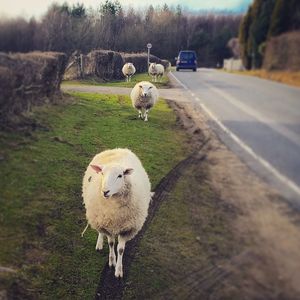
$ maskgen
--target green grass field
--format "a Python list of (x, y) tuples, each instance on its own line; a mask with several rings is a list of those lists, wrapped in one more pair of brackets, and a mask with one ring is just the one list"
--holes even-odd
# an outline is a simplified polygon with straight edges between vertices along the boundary
[[(125, 82), (125, 80), (118, 80), (107, 82), (100, 82), (94, 79), (81, 80), (63, 81), (62, 84), (71, 84), (80, 85), (78, 84), (95, 85), (109, 86), (120, 87), (127, 87), (129, 88), (134, 87), (135, 84), (141, 81), (151, 81), (151, 77), (146, 73), (140, 73), (142, 74), (137, 74), (132, 77), (132, 81), (130, 82)], [(169, 86), (169, 81), (168, 76), (164, 75), (161, 82), (154, 83), (158, 88), (162, 87), (164, 88), (168, 88)]]
[(0, 167), (2, 176), (0, 184), (1, 194), (0, 226), (1, 230), (0, 266), (12, 268), (11, 272), (0, 272), (0, 290), (6, 290), (9, 299), (26, 299), (34, 297), (40, 299), (93, 299), (102, 269), (107, 260), (107, 248), (100, 254), (95, 251), (96, 233), (89, 229), (82, 239), (80, 235), (86, 223), (81, 194), (81, 182), (86, 166), (95, 154), (105, 149), (119, 147), (128, 147), (139, 156), (150, 177), (153, 188), (172, 167), (186, 156), (191, 149), (185, 132), (176, 125), (176, 116), (164, 101), (160, 101), (150, 114), (148, 123), (138, 120), (136, 112), (132, 108), (128, 97), (113, 95), (101, 95), (78, 93), (73, 93), (64, 104), (36, 108), (30, 116), (37, 124), (35, 131), (30, 130), (10, 132), (0, 131)]

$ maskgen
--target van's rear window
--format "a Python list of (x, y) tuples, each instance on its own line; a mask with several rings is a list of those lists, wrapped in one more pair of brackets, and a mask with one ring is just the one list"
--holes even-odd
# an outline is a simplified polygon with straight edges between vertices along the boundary
[(191, 52), (184, 52), (180, 54), (180, 58), (186, 60), (194, 59), (195, 58), (195, 54)]

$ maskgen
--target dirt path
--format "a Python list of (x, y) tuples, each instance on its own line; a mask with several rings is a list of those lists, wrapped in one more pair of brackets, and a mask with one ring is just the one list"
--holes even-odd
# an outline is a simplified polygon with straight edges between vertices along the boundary
[[(299, 214), (286, 204), (277, 193), (268, 186), (262, 179), (257, 177), (237, 156), (224, 145), (210, 127), (210, 121), (197, 105), (190, 100), (187, 92), (174, 83), (174, 89), (160, 90), (160, 95), (167, 100), (178, 116), (178, 120), (190, 135), (196, 148), (201, 146), (204, 140), (208, 141), (201, 150), (201, 156), (197, 152), (182, 162), (165, 177), (157, 188), (155, 198), (150, 209), (149, 217), (142, 231), (137, 238), (128, 244), (125, 259), (125, 271), (129, 269), (140, 240), (147, 228), (159, 206), (175, 185), (181, 174), (189, 165), (202, 160), (205, 154), (205, 161), (208, 167), (208, 183), (218, 196), (222, 202), (231, 207), (235, 215), (232, 221), (235, 237), (243, 247), (243, 251), (227, 260), (221, 267), (216, 266), (203, 274), (202, 282), (191, 277), (192, 285), (197, 287), (197, 291), (206, 291), (204, 295), (213, 299), (286, 299), (300, 299), (300, 232), (299, 227), (300, 221)], [(103, 271), (96, 295), (96, 299), (121, 299), (125, 281), (116, 281), (112, 273), (107, 266)], [(116, 88), (64, 86), (64, 90), (86, 91), (104, 93), (129, 94), (130, 89)], [(214, 288), (217, 282), (218, 291)]]

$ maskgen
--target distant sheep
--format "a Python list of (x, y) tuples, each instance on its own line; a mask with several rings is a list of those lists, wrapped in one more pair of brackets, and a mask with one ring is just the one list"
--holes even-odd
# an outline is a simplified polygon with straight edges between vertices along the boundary
[(130, 82), (131, 81), (131, 77), (135, 74), (136, 70), (135, 66), (131, 63), (125, 63), (122, 69), (122, 72), (123, 74), (126, 78), (126, 82)]
[(171, 63), (168, 61), (167, 61), (165, 69), (165, 73), (169, 73), (171, 70)]
[(152, 76), (152, 81), (154, 80), (156, 83), (159, 78), (161, 83), (162, 77), (164, 74), (164, 66), (160, 64), (152, 63), (151, 63), (148, 71), (150, 76)]
[[(107, 236), (109, 247), (109, 267), (115, 266), (115, 277), (123, 277), (123, 267), (122, 260), (126, 242), (132, 239), (141, 229), (145, 221), (148, 214), (148, 209), (152, 194), (150, 181), (146, 172), (137, 156), (128, 149), (118, 149), (102, 151), (94, 157), (87, 168), (83, 180), (82, 194), (86, 210), (86, 217), (89, 225), (94, 229), (98, 231), (98, 237), (96, 245), (96, 250), (101, 250), (103, 247), (103, 235)], [(117, 261), (114, 247), (116, 235), (118, 236), (117, 255)]]
[(138, 117), (142, 119), (144, 119), (144, 121), (148, 121), (148, 114), (150, 109), (154, 106), (157, 101), (159, 96), (157, 88), (151, 83), (147, 81), (143, 81), (138, 83), (137, 83), (132, 90), (130, 95), (132, 102), (133, 107), (137, 109), (139, 113)]

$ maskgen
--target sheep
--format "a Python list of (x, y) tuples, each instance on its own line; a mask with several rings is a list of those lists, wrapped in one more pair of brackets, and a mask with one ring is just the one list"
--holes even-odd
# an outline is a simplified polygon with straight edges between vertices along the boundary
[(149, 67), (149, 71), (148, 69), (149, 75), (153, 76), (152, 77), (152, 81), (154, 80), (156, 83), (159, 76), (160, 78), (160, 83), (162, 79), (162, 77), (164, 74), (164, 66), (160, 64), (152, 63), (151, 63)]
[(131, 77), (135, 74), (136, 70), (135, 66), (131, 63), (125, 63), (122, 69), (122, 72), (126, 78), (126, 82), (130, 82), (131, 81)]
[[(148, 113), (150, 109), (154, 106), (158, 99), (159, 94), (157, 88), (151, 83), (147, 81), (142, 81), (138, 83), (137, 83), (132, 90), (130, 95), (132, 102), (133, 107), (137, 109), (139, 113), (138, 117), (142, 119), (144, 119), (144, 121), (148, 121)], [(144, 113), (143, 115), (143, 111), (144, 109)]]
[[(107, 237), (109, 248), (109, 267), (115, 266), (115, 277), (123, 278), (123, 266), (122, 261), (126, 242), (132, 239), (141, 229), (147, 217), (149, 204), (152, 196), (151, 189), (151, 185), (147, 174), (138, 157), (128, 149), (115, 148), (117, 149), (108, 150), (101, 152), (94, 157), (88, 166), (83, 179), (82, 194), (86, 211), (86, 217), (89, 225), (98, 232), (98, 236), (96, 246), (96, 250), (101, 250), (103, 247), (103, 236)], [(118, 236), (117, 255), (117, 261), (114, 247), (116, 235)]]

